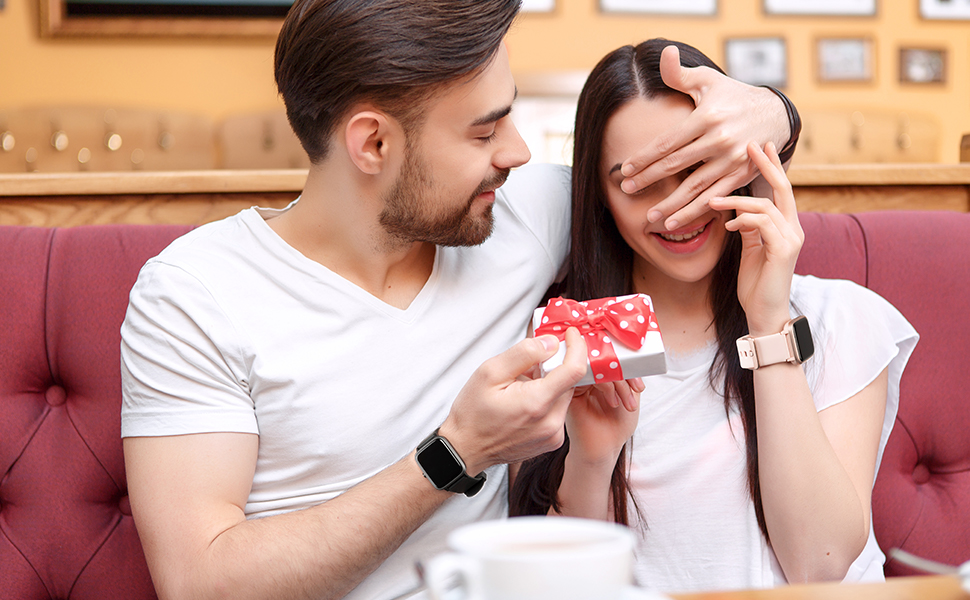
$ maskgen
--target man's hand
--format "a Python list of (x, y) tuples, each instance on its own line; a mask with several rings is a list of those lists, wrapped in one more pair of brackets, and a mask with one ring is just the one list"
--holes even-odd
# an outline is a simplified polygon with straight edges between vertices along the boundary
[(560, 342), (553, 336), (542, 336), (523, 340), (505, 352), (485, 362), (472, 376), (459, 394), (447, 419), (440, 429), (440, 434), (449, 440), (466, 464), (468, 473), (473, 476), (493, 464), (518, 462), (560, 447), (564, 440), (564, 423), (575, 385), (587, 372), (586, 344), (577, 330), (571, 327), (565, 335), (566, 353), (562, 364), (542, 378), (531, 378), (539, 363), (554, 355)]
[(747, 144), (754, 140), (761, 148), (769, 141), (779, 148), (787, 144), (790, 131), (787, 113), (782, 101), (770, 90), (742, 83), (707, 67), (681, 67), (678, 49), (674, 45), (664, 49), (661, 59), (661, 74), (666, 85), (691, 96), (696, 108), (679, 128), (650, 142), (624, 163), (621, 172), (626, 177), (621, 187), (626, 193), (633, 193), (652, 183), (701, 163), (670, 196), (656, 205), (647, 216), (652, 223), (667, 217), (666, 227), (671, 230), (705, 212), (710, 198), (729, 195), (735, 190), (749, 183), (758, 175), (758, 171), (748, 156)]

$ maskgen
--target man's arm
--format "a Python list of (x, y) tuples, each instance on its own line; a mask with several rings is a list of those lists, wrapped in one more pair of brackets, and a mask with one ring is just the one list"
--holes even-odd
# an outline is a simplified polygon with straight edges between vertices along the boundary
[(267, 597), (313, 598), (342, 597), (368, 575), (451, 495), (434, 489), (424, 478), (411, 455), (331, 501), (309, 509), (261, 519), (246, 520), (244, 511), (255, 469), (259, 437), (251, 434), (214, 433), (179, 436), (128, 438), (123, 441), (132, 509), (159, 598)]
[[(422, 475), (412, 454), (335, 498), (310, 509), (248, 521), (243, 514), (255, 472), (259, 437), (240, 433), (209, 433), (179, 436), (125, 438), (124, 447), (132, 510), (159, 598), (340, 598), (365, 578), (451, 495), (437, 490)], [(557, 351), (558, 343), (551, 335), (525, 340), (483, 364), (465, 384), (441, 430), (464, 459), (472, 476), (499, 462), (516, 462), (561, 445), (563, 425), (573, 386), (586, 372), (586, 353), (580, 334), (574, 330), (567, 332), (567, 352), (563, 365), (539, 380), (523, 376)]]

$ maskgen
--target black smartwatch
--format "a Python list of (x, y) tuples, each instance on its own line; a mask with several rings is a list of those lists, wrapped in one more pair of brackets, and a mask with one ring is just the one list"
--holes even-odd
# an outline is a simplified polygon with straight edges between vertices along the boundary
[(439, 435), (437, 429), (421, 442), (416, 449), (416, 460), (423, 474), (432, 484), (437, 489), (457, 493), (462, 493), (471, 498), (480, 491), (486, 480), (485, 471), (474, 477), (467, 475), (465, 464), (447, 439)]

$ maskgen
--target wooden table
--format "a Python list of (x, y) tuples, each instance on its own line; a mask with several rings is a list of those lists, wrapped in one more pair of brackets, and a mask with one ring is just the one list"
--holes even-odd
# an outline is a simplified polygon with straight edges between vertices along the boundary
[(870, 584), (844, 584), (832, 583), (788, 586), (765, 590), (750, 590), (726, 592), (712, 592), (685, 594), (670, 594), (676, 600), (970, 600), (970, 594), (964, 592), (957, 577), (951, 576), (934, 575), (914, 577), (889, 578), (886, 583)]
[[(0, 224), (51, 226), (68, 226), (99, 223), (164, 223), (199, 224), (228, 216), (252, 205), (283, 207), (299, 195), (307, 177), (305, 169), (286, 170), (227, 170), (152, 172), (0, 174)], [(793, 165), (789, 172), (800, 211), (859, 212), (890, 209), (970, 211), (970, 164), (949, 165), (937, 164), (812, 166)]]

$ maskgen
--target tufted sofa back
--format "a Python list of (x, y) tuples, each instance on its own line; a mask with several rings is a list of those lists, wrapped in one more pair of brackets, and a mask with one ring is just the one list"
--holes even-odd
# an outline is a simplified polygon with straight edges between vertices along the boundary
[[(54, 598), (138, 600), (155, 596), (128, 505), (120, 432), (119, 332), (130, 289), (142, 264), (190, 227), (170, 226), (99, 225), (62, 229), (0, 227), (0, 596), (25, 600)], [(900, 309), (922, 336), (903, 378), (899, 415), (878, 476), (873, 498), (873, 524), (884, 551), (896, 547), (954, 565), (970, 559), (970, 372), (965, 360), (970, 321), (966, 310), (970, 289), (970, 214), (923, 212), (883, 212), (853, 215), (803, 213), (807, 241), (798, 262), (797, 272), (854, 280), (880, 293)], [(913, 573), (889, 560), (887, 575)]]
[(126, 226), (107, 225), (60, 229), (0, 227), (0, 597), (26, 600), (46, 598), (143, 600), (156, 597), (129, 508), (120, 436), (120, 327), (126, 310), (128, 293), (142, 264), (188, 228), (176, 226)]
[[(970, 560), (970, 369), (966, 344), (970, 334), (970, 213), (886, 211), (848, 215), (802, 213), (801, 218), (807, 237), (795, 271), (826, 277), (850, 279), (871, 289), (893, 303), (922, 336), (902, 376), (899, 411), (873, 491), (873, 527), (883, 552), (898, 548), (954, 566)], [(919, 573), (887, 557), (886, 576), (914, 575)]]

